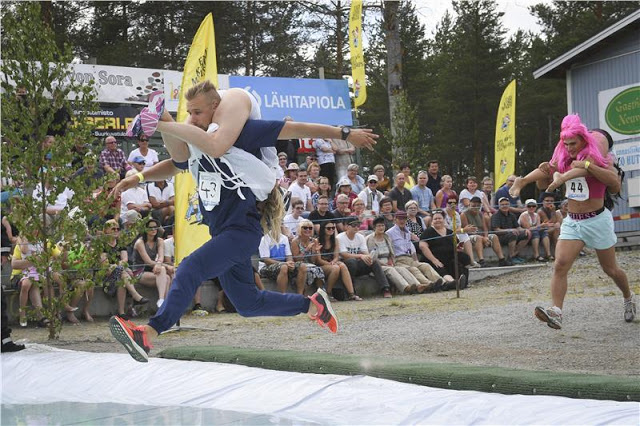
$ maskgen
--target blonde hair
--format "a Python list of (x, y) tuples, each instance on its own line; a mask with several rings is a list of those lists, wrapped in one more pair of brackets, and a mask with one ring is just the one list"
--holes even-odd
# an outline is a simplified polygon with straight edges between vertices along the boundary
[(284, 205), (282, 195), (278, 184), (276, 184), (265, 201), (260, 203), (261, 207), (261, 218), (260, 222), (264, 234), (270, 236), (274, 242), (278, 242), (281, 235), (281, 226), (285, 213)]
[(298, 236), (300, 236), (302, 231), (302, 227), (305, 226), (309, 226), (313, 227), (313, 223), (310, 220), (306, 219), (302, 219), (298, 224), (297, 228)]
[(419, 207), (418, 202), (415, 200), (410, 200), (405, 203), (405, 210), (408, 210), (410, 206), (415, 205), (417, 207)]
[(185, 94), (185, 98), (190, 101), (200, 95), (204, 95), (208, 97), (211, 103), (218, 102), (221, 100), (220, 96), (217, 91), (215, 85), (209, 80), (205, 80), (189, 88)]

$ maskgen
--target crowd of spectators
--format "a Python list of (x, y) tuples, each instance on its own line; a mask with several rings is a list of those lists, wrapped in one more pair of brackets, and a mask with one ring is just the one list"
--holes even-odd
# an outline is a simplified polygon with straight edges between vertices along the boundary
[[(392, 292), (399, 294), (425, 293), (466, 287), (470, 269), (491, 266), (485, 259), (485, 249), (490, 247), (498, 259), (497, 266), (510, 266), (524, 262), (524, 247), (531, 244), (534, 261), (551, 261), (563, 214), (554, 193), (544, 193), (539, 202), (530, 198), (524, 203), (508, 194), (515, 175), (494, 192), (493, 179), (470, 176), (462, 183), (456, 184), (450, 175), (443, 174), (437, 160), (429, 161), (427, 168), (414, 174), (408, 164), (401, 164), (396, 171), (379, 164), (364, 169), (373, 174), (361, 174), (359, 164), (351, 163), (342, 172), (336, 168), (336, 155), (351, 155), (354, 147), (318, 139), (313, 142), (314, 151), (299, 162), (294, 140), (281, 142), (277, 179), (286, 209), (279, 242), (265, 235), (260, 245), (256, 283), (261, 286), (260, 277), (275, 280), (278, 291), (314, 292), (317, 287), (324, 286), (332, 296), (344, 300), (360, 301), (353, 281), (359, 276), (372, 275), (383, 297), (392, 297)], [(173, 260), (174, 187), (171, 181), (143, 182), (110, 201), (114, 214), (88, 219), (101, 224), (100, 232), (109, 237), (99, 267), (107, 270), (105, 282), (118, 303), (118, 313), (127, 316), (126, 299), (130, 295), (135, 306), (149, 302), (137, 292), (134, 282), (156, 289), (160, 308), (171, 284), (175, 271)], [(116, 137), (106, 137), (99, 153), (84, 144), (74, 145), (73, 177), (80, 177), (95, 188), (93, 198), (106, 197), (120, 179), (148, 168), (159, 161), (158, 153), (149, 147), (148, 137), (142, 135), (136, 148), (127, 154), (119, 147)], [(2, 262), (12, 264), (12, 283), (20, 292), (20, 325), (26, 325), (25, 307), (30, 299), (37, 321), (44, 321), (40, 311), (42, 303), (28, 260), (30, 251), (44, 250), (19, 239), (19, 232), (6, 218), (3, 203), (2, 234)], [(74, 192), (65, 188), (46, 210), (51, 219), (65, 210)], [(146, 227), (140, 235), (124, 244), (118, 234), (132, 228), (142, 218)], [(84, 281), (69, 274), (68, 280), (83, 291), (87, 300), (94, 295)], [(52, 183), (46, 182), (43, 188), (37, 187), (29, 195), (40, 200), (52, 190)], [(75, 313), (78, 299), (76, 295), (65, 313), (68, 322), (78, 323)], [(82, 264), (82, 253), (66, 253), (60, 254), (76, 260), (68, 263), (70, 270)], [(86, 304), (82, 314), (85, 320), (93, 321)], [(194, 301), (197, 311), (202, 311), (199, 292)], [(55, 138), (49, 136), (43, 144), (55, 144)], [(112, 286), (117, 280), (125, 283), (120, 286)], [(66, 276), (57, 276), (55, 280), (64, 281)], [(61, 290), (70, 285), (60, 283)]]

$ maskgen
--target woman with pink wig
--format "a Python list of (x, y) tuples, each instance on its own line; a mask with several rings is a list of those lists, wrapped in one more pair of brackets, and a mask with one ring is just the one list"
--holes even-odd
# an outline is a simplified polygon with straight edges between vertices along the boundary
[[(624, 295), (624, 320), (631, 323), (635, 317), (636, 307), (634, 295), (630, 290), (626, 274), (617, 264), (614, 245), (618, 242), (614, 230), (613, 218), (610, 211), (604, 207), (604, 198), (608, 187), (615, 192), (619, 191), (620, 181), (617, 174), (612, 171), (612, 158), (603, 155), (599, 147), (600, 142), (595, 133), (590, 133), (577, 115), (568, 115), (562, 120), (560, 138), (548, 167), (562, 174), (554, 178), (554, 183), (566, 183), (566, 197), (568, 201), (568, 215), (562, 224), (556, 248), (556, 258), (551, 282), (552, 306), (547, 309), (541, 306), (535, 307), (535, 316), (552, 328), (559, 330), (562, 326), (562, 308), (567, 289), (567, 275), (573, 263), (585, 245), (595, 249), (603, 271), (612, 278)], [(544, 172), (544, 178), (548, 178), (548, 174), (539, 168), (537, 172)]]

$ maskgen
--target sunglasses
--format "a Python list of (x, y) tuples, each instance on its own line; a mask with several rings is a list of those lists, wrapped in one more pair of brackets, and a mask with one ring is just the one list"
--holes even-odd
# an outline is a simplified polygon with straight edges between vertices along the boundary
[(337, 228), (334, 226), (328, 226), (324, 228), (327, 230), (334, 230)]
[(314, 228), (311, 226), (302, 226), (301, 229), (304, 230), (311, 230)]
[(528, 205), (527, 208), (534, 208), (537, 206), (535, 205)]
[(378, 182), (374, 180), (372, 180), (367, 183), (371, 184), (377, 184)]
[(447, 204), (449, 205), (453, 205), (457, 204), (457, 201), (448, 201)]

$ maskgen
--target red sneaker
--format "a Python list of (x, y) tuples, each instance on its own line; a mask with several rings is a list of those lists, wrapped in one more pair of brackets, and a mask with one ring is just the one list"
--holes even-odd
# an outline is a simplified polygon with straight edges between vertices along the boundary
[(308, 315), (311, 319), (316, 321), (321, 327), (326, 328), (333, 333), (337, 333), (338, 325), (338, 320), (331, 306), (329, 297), (325, 291), (321, 288), (319, 288), (316, 293), (309, 298), (312, 303), (316, 306), (317, 312), (315, 316)]
[(149, 342), (145, 327), (141, 326), (136, 326), (133, 322), (123, 319), (118, 316), (114, 316), (110, 318), (109, 323), (110, 330), (115, 339), (122, 344), (132, 357), (139, 362), (148, 362), (148, 353), (153, 346)]

